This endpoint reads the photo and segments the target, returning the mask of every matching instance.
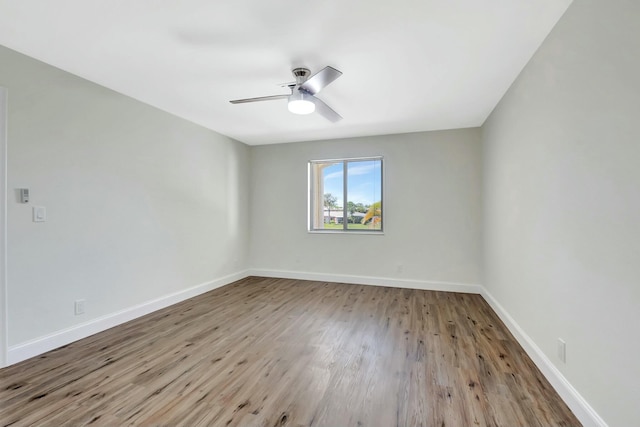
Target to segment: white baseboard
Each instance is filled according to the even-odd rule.
[[[259,269],[249,269],[249,276],[255,276],[304,280],[321,281],[356,284],[427,290],[428,290],[481,294],[482,286],[475,284],[465,284],[449,282],[435,281],[423,281],[419,280],[364,276],[333,274],[281,270]]]
[[[573,412],[583,425],[585,427],[607,427],[606,423],[579,393],[549,359],[536,344],[487,290],[483,286],[481,294],[523,348],[527,354]]]
[[[9,347],[8,356],[8,365],[14,364],[81,339],[169,306],[209,291],[244,278],[248,276],[248,271],[244,270],[230,275],[161,297],[132,307],[73,326],[42,337]]]
[[[8,353],[8,364],[11,365],[118,325],[217,288],[249,276],[255,276],[358,284],[427,290],[472,293],[482,295],[561,397],[585,427],[608,427],[605,422],[553,364],[542,351],[497,301],[483,286],[475,284],[464,284],[448,282],[389,278],[264,269],[249,269],[158,298],[100,318],[59,331],[52,334],[10,347]]]
[[[306,272],[262,269],[249,269],[249,275],[254,276],[335,282],[429,290],[470,293],[482,295],[506,326],[553,387],[585,427],[607,427],[606,423],[553,364],[542,351],[497,301],[482,285],[432,281],[423,281],[402,279],[347,275],[342,275]]]

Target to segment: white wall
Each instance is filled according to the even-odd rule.
[[[484,285],[580,393],[610,426],[630,426],[640,424],[640,408],[637,401],[640,394],[640,329],[640,128],[637,123],[640,116],[640,1],[614,1],[576,0],[527,66],[483,127],[484,163]],[[556,357],[556,339],[561,336],[567,343],[567,360],[565,365]]]
[[[390,278],[415,281],[417,286],[426,281],[478,284],[480,280],[480,229],[481,149],[479,128],[451,131],[431,132],[252,147],[251,207],[251,267],[257,269],[326,275]],[[336,234],[315,234],[307,232],[307,164],[308,160],[384,155],[384,235]]]
[[[10,95],[8,123],[8,252],[9,346],[15,346],[205,283],[245,270],[248,266],[248,147],[230,139],[0,46],[0,86],[7,87]],[[31,210],[33,205],[46,206],[48,219],[46,223],[32,223]],[[19,188],[30,188],[31,203],[19,204],[15,191]],[[86,315],[74,316],[75,299],[86,299]]]

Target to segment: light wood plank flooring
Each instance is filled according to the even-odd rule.
[[[9,426],[157,426],[416,426],[577,426],[581,425],[482,298],[477,295],[251,277],[2,370],[0,370],[0,425]]]

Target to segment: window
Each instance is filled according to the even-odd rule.
[[[309,161],[309,231],[328,231],[381,232],[383,228],[382,175],[382,158],[378,157],[364,158]]]

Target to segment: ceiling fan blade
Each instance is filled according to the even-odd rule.
[[[300,87],[300,88],[313,95],[317,94],[319,92],[325,87],[334,81],[343,74],[342,72],[332,67],[328,66],[326,67],[307,79]]]
[[[313,96],[313,98],[315,105],[315,112],[321,115],[330,121],[334,123],[342,120],[342,116],[341,116],[320,99]]]
[[[277,86],[283,87],[287,87],[292,88],[296,86],[296,82],[285,82],[287,83],[282,83]]]
[[[266,101],[282,99],[286,99],[291,95],[271,95],[273,96],[268,96],[251,98],[234,100],[228,101],[233,104],[248,103],[253,102]]]

